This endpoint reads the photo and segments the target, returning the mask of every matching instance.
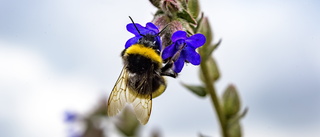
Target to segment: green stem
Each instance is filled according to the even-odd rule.
[[[209,77],[209,71],[206,64],[206,61],[203,61],[200,66],[203,74],[206,87],[207,90],[210,95],[211,99],[213,103],[214,108],[219,119],[220,126],[222,131],[223,137],[228,137],[226,124],[226,120],[223,114],[223,112],[218,98],[215,90],[214,86]]]

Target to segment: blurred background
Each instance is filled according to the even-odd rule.
[[[126,24],[130,23],[128,16],[132,17],[136,23],[144,24],[151,21],[156,10],[147,0],[123,0],[117,1],[101,0],[0,0],[0,137],[67,137],[69,125],[64,122],[64,115],[66,111],[73,111],[80,115],[87,115],[98,106],[102,99],[106,99],[119,75],[122,68],[120,53],[123,49],[126,40],[133,36],[125,28]],[[282,1],[272,0],[252,0],[238,1],[200,0],[202,11],[209,17],[214,33],[216,43],[221,37],[222,43],[214,53],[222,76],[216,85],[219,96],[230,82],[235,85],[240,94],[243,107],[248,107],[249,111],[242,122],[244,137],[318,137],[320,133],[320,22],[319,14],[320,10],[320,0],[286,0]],[[202,134],[214,137],[220,136],[220,130],[217,119],[209,98],[200,98],[181,86],[181,82],[193,84],[199,84],[198,75],[198,67],[188,64],[177,79],[168,78],[168,87],[165,93],[153,100],[153,109],[149,123],[141,129],[141,136],[148,136],[152,130],[157,130],[165,137],[184,136],[194,137]],[[105,124],[110,129],[109,136],[117,135],[113,124]],[[76,128],[80,131],[84,127],[79,123]],[[115,119],[105,120],[109,123]]]

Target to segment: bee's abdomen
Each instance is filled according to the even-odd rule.
[[[165,86],[166,86],[164,78],[162,76],[155,74],[149,75],[151,76],[145,75],[133,74],[130,76],[129,74],[129,78],[127,82],[128,82],[128,86],[131,90],[132,91],[137,93],[135,94],[142,95],[149,95],[160,90],[163,90],[160,92],[163,92]]]
[[[164,79],[160,74],[161,69],[162,65],[162,59],[157,51],[151,48],[145,46],[141,44],[134,44],[129,47],[122,52],[122,55],[124,63],[129,74],[128,73],[127,85],[131,92],[135,92],[137,96],[138,95],[142,97],[149,96],[152,94],[153,98],[159,95],[165,90],[166,86],[165,80]]]
[[[150,71],[150,69],[159,68],[158,63],[154,62],[150,59],[145,57],[138,54],[128,54],[125,61],[128,70],[129,70],[130,73],[135,73],[140,74],[147,73],[145,72]]]

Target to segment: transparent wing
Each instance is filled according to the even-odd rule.
[[[113,116],[119,113],[124,107],[127,101],[126,100],[126,95],[127,89],[126,78],[128,77],[128,73],[124,66],[117,81],[116,82],[114,87],[113,88],[108,100],[108,107],[107,112],[108,116]]]
[[[145,125],[148,121],[150,117],[152,106],[152,95],[141,96],[137,95],[139,94],[139,91],[132,91],[129,89],[127,93],[127,101],[133,105],[134,111],[138,120],[139,120],[141,124]],[[148,92],[149,91],[152,89],[152,84],[148,86],[148,82],[150,82],[152,81],[152,77],[150,77],[150,73],[149,75],[145,75],[141,77],[139,84],[138,89],[143,90],[144,90],[146,87]],[[151,73],[152,71],[148,72]]]
[[[129,95],[131,96],[135,96],[134,97],[131,98],[135,98],[132,103],[134,110],[135,113],[137,118],[140,122],[141,124],[145,125],[148,121],[150,117],[152,106],[152,99],[150,94],[149,98],[141,98],[137,97],[135,95],[131,94]]]
[[[129,74],[125,68],[125,66],[122,70],[120,75],[109,97],[108,102],[108,111],[107,109],[108,116],[113,116],[117,114],[123,109],[127,102],[133,105],[133,108],[137,118],[140,122],[141,124],[145,125],[148,121],[151,113],[152,105],[152,99],[151,95],[149,96],[141,97],[137,91],[130,91],[130,89],[128,89],[126,79],[129,78]],[[142,83],[146,83],[146,79],[142,78],[144,79],[141,79]]]

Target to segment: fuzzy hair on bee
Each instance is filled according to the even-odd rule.
[[[123,50],[121,54],[124,66],[112,90],[108,100],[108,108],[107,112],[108,116],[112,116],[116,115],[124,108],[127,103],[132,105],[137,118],[141,124],[145,125],[148,121],[151,113],[152,105],[152,99],[162,94],[165,90],[167,85],[164,76],[174,76],[169,72],[163,69],[163,61],[160,55],[161,49],[161,45],[157,38],[162,31],[156,34],[141,34],[138,28],[131,18],[130,18],[136,30],[141,37],[136,43],[131,45]]]

